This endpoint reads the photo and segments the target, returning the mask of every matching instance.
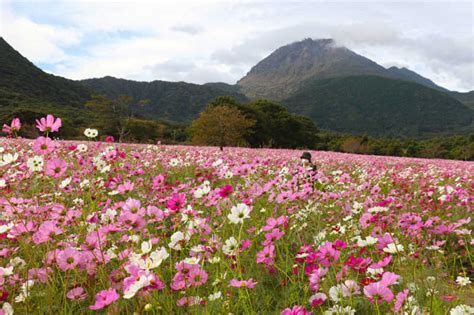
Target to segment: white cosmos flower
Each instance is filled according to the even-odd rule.
[[[152,249],[152,243],[150,239],[149,241],[145,241],[141,243],[141,252],[142,254],[146,254],[150,252]]]
[[[395,254],[399,252],[403,252],[404,250],[404,246],[400,244],[390,243],[383,249],[384,252],[392,254]]]
[[[464,304],[461,304],[450,310],[450,315],[469,315],[474,314],[474,307],[469,306]]]
[[[86,130],[85,128],[84,135],[89,138],[94,138],[98,136],[98,131],[97,129],[87,128]]]
[[[80,152],[86,152],[88,149],[87,145],[80,143],[82,144],[78,144],[77,146],[77,150]]]
[[[223,292],[219,291],[217,292],[216,292],[208,296],[208,300],[211,301],[218,300],[216,299],[221,299],[222,297],[222,293]]]
[[[228,216],[228,218],[232,223],[236,224],[243,223],[245,219],[250,218],[249,213],[250,215],[250,208],[245,204],[241,203],[236,206],[232,207],[231,212]]]
[[[367,210],[369,211],[367,212],[374,213],[386,212],[390,209],[386,207],[375,206],[377,207],[373,207]]]
[[[10,164],[14,162],[19,158],[19,154],[17,153],[13,154],[9,153],[5,154],[4,154],[0,160],[0,166],[4,166]]]
[[[223,247],[223,253],[229,256],[234,256],[238,253],[239,247],[239,245],[237,241],[234,237],[230,237],[230,238],[226,240],[224,245]]]
[[[6,302],[4,302],[2,306],[2,309],[5,315],[13,315],[14,313],[13,307],[12,307],[10,303]]]
[[[128,287],[126,291],[124,291],[124,297],[125,299],[129,299],[135,296],[136,293],[141,289],[145,287],[150,285],[152,280],[153,280],[153,275],[149,274],[151,275],[141,275],[139,279],[131,285]]]
[[[456,279],[456,283],[461,286],[467,286],[465,285],[471,284],[471,282],[469,278],[470,277],[466,277],[458,276]]]
[[[184,242],[187,242],[190,238],[189,234],[186,233],[186,235],[182,232],[180,231],[176,231],[171,237],[171,242],[169,243],[169,247],[175,250],[181,250],[182,248],[181,244]]]
[[[44,161],[43,157],[39,156],[34,156],[33,158],[29,158],[27,162],[27,165],[29,169],[33,172],[38,171],[43,171]]]
[[[170,256],[164,247],[161,247],[161,248],[153,252],[149,255],[149,257],[143,259],[141,258],[136,260],[136,262],[141,269],[146,270],[154,269],[158,267],[159,267],[164,260]]]
[[[34,282],[33,280],[29,280],[24,283],[23,283],[21,287],[21,291],[19,295],[15,297],[15,302],[18,303],[24,302],[29,295],[30,291],[30,286],[31,288],[34,284]]]
[[[4,179],[0,179],[0,188],[2,188],[6,187],[6,180]]]
[[[69,177],[65,179],[61,182],[59,187],[63,189],[69,185],[71,183],[72,179],[72,178]]]

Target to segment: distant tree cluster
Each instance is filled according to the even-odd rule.
[[[216,137],[214,136],[225,129],[221,126],[227,123],[235,124],[235,129],[239,129],[241,134],[239,141],[230,141],[224,145],[238,145],[238,143],[252,147],[287,148],[316,148],[318,130],[314,123],[308,118],[290,113],[286,108],[278,104],[265,100],[259,100],[244,104],[237,102],[234,98],[224,96],[217,98],[210,103],[205,112],[205,120],[211,120],[220,121],[218,127],[213,126],[209,123],[205,125],[203,123],[204,118],[201,116],[193,122],[190,132],[194,143],[199,144],[213,144],[221,146],[210,139]],[[241,123],[236,122],[237,118],[233,119],[229,118],[223,121],[218,118],[223,116],[223,108],[229,108],[225,113],[230,113],[230,108]]]

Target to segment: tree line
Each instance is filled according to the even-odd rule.
[[[474,160],[474,134],[467,135],[440,136],[427,139],[391,138],[375,137],[364,135],[359,136],[318,130],[317,126],[309,118],[291,113],[282,105],[266,100],[259,100],[243,103],[227,96],[218,97],[211,101],[192,123],[182,124],[160,120],[151,120],[138,114],[140,107],[147,106],[147,100],[135,100],[129,96],[111,98],[101,95],[95,95],[85,105],[86,111],[78,111],[70,123],[67,118],[63,119],[64,125],[57,137],[68,139],[81,139],[84,128],[91,127],[99,129],[101,137],[112,136],[118,141],[128,142],[177,144],[211,145],[223,148],[227,146],[244,146],[256,148],[275,148],[308,149],[378,155],[402,156],[467,160]],[[33,138],[37,136],[34,126],[35,119],[46,114],[27,110],[20,110],[2,119],[20,118],[24,124],[20,135]]]

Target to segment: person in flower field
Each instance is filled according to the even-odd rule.
[[[315,178],[316,172],[317,174],[317,169],[316,165],[312,162],[312,156],[310,152],[306,151],[305,150],[300,157],[302,169],[299,170],[303,172],[304,173],[300,173],[299,185],[300,184],[306,183],[310,183],[314,184]]]

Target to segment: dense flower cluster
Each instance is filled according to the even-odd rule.
[[[37,121],[37,128],[45,134],[34,140],[13,138],[22,125],[18,119],[3,127],[11,136],[0,140],[0,314],[65,312],[74,314],[104,310],[112,314],[137,312],[174,313],[388,314],[472,314],[473,245],[471,216],[474,199],[474,163],[468,162],[363,156],[314,151],[318,172],[310,177],[298,161],[299,151],[231,148],[222,152],[215,148],[177,146],[118,144],[109,136],[106,142],[52,140],[49,135],[61,129],[61,120],[49,115]],[[97,130],[89,129],[83,134],[91,139],[98,136]]]

